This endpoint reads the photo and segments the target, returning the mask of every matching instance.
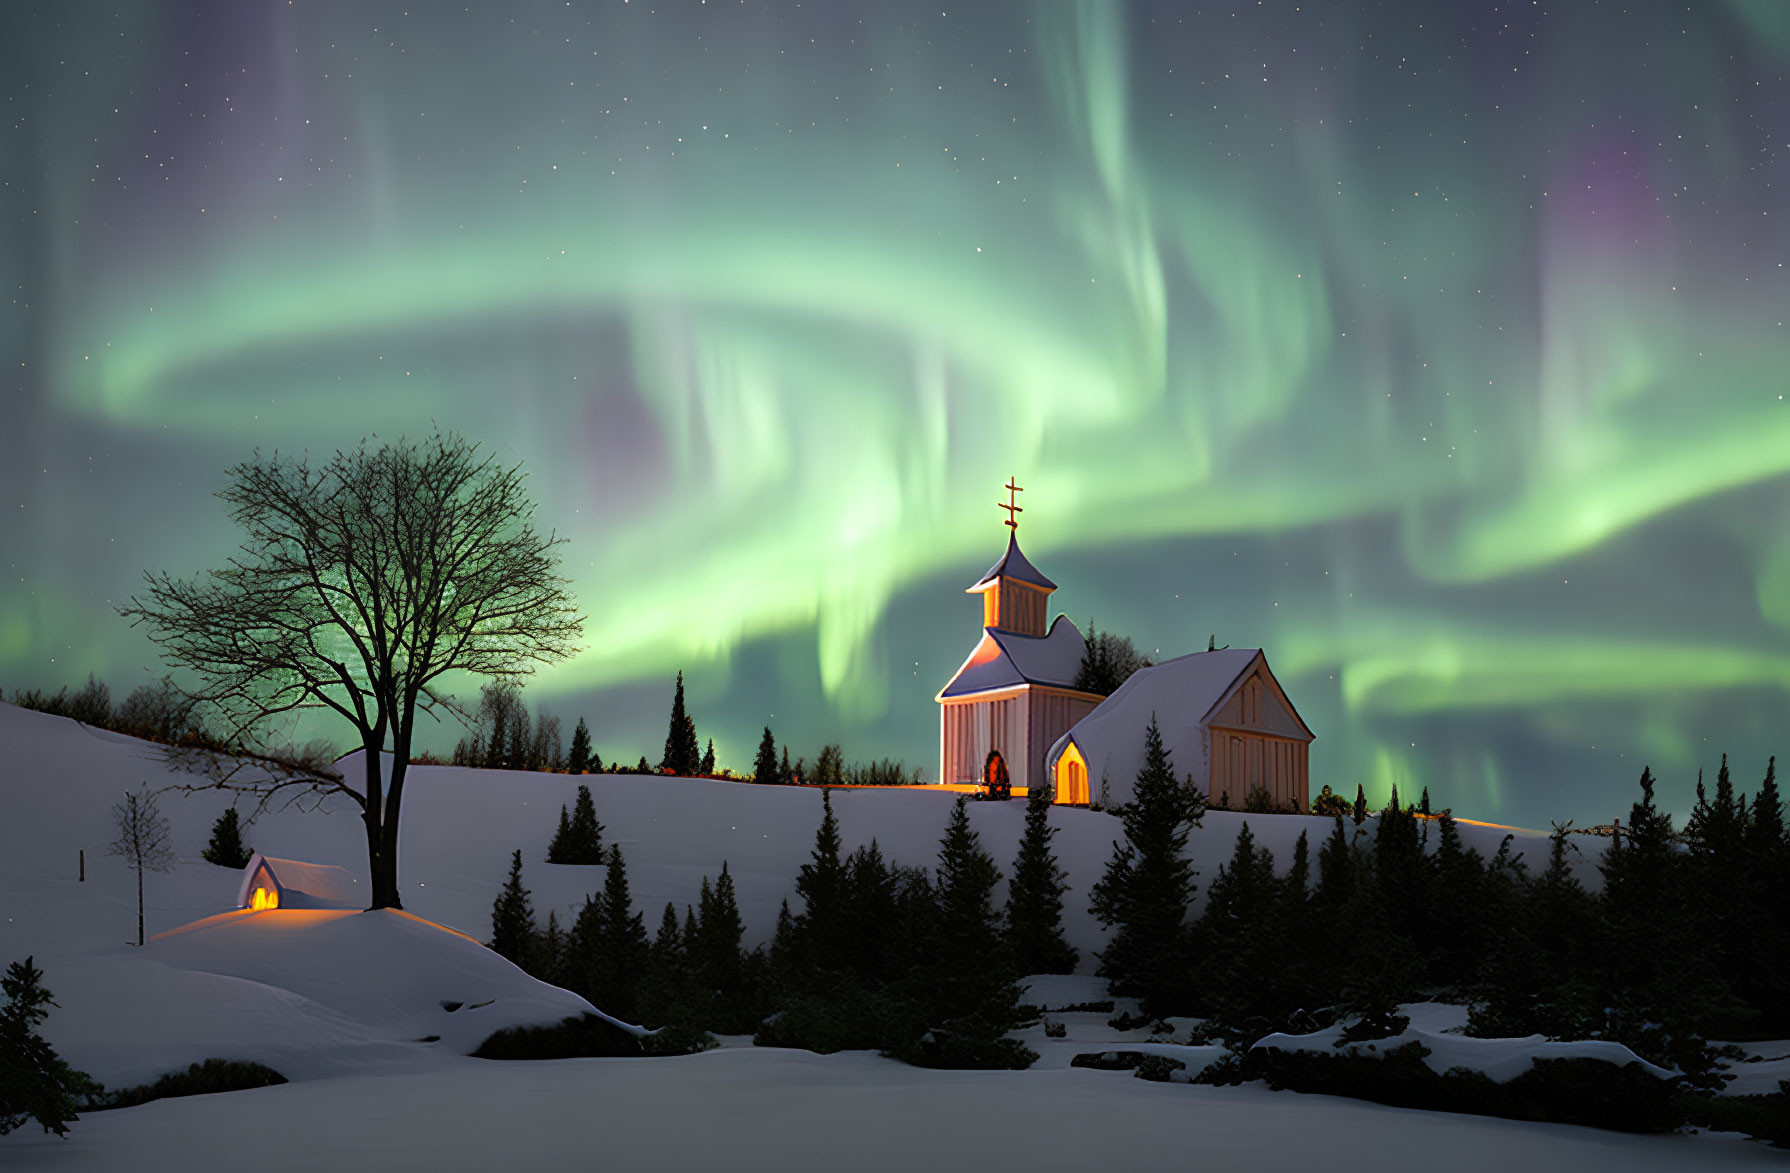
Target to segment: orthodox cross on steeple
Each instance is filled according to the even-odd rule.
[[[1011,475],[1005,488],[1009,491],[1009,503],[999,503],[998,507],[1008,512],[1008,517],[1004,524],[1008,525],[1011,529],[1016,530],[1017,526],[1016,513],[1024,511],[1022,507],[1017,507],[1015,494],[1024,489],[1014,483],[1014,479]]]

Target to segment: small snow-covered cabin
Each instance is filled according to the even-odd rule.
[[[367,904],[358,888],[356,879],[346,868],[268,857],[256,852],[245,868],[237,904],[240,909],[361,909]]]
[[[1074,689],[1086,642],[1074,623],[1061,614],[1045,629],[1048,598],[1057,587],[1026,559],[1011,531],[1005,555],[965,592],[983,595],[984,622],[982,636],[969,657],[935,697],[941,708],[940,782],[985,785],[1004,766],[1013,788],[1028,788],[1046,777],[1045,752],[1060,735],[1100,703],[1100,696]]]
[[[1104,801],[1117,805],[1130,801],[1145,755],[1146,731],[1153,718],[1178,778],[1190,777],[1214,805],[1227,797],[1232,809],[1242,809],[1252,789],[1261,788],[1276,808],[1309,811],[1308,746],[1314,738],[1270,670],[1260,649],[1222,649],[1183,656],[1137,671],[1121,687],[1068,730],[1049,749],[1045,763],[1057,803],[1084,804],[1106,792]]]

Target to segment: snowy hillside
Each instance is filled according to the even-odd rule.
[[[263,1061],[292,1084],[84,1115],[66,1142],[28,1130],[0,1141],[0,1163],[9,1169],[189,1169],[207,1153],[251,1154],[263,1170],[367,1167],[372,1152],[382,1170],[606,1167],[620,1169],[978,1168],[1081,1169],[1199,1157],[1202,1167],[1430,1169],[1443,1149],[1458,1168],[1724,1169],[1776,1163],[1778,1155],[1727,1137],[1630,1137],[1582,1129],[1418,1112],[1261,1090],[1145,1084],[1123,1073],[1070,1068],[1077,1051],[1149,1048],[1200,1062],[1216,1050],[1150,1042],[1108,1028],[1104,1012],[1059,1012],[1071,1038],[1024,1035],[1042,1057],[1029,1072],[927,1072],[862,1052],[823,1056],[742,1045],[680,1058],[493,1063],[463,1055],[492,1029],[587,1011],[582,999],[534,980],[467,937],[483,937],[512,849],[521,848],[537,911],[570,910],[601,884],[603,870],[539,863],[559,815],[581,780],[592,786],[606,841],[624,849],[637,902],[651,918],[667,899],[683,904],[728,860],[751,942],[765,939],[812,842],[821,802],[814,790],[628,776],[570,777],[426,767],[412,772],[401,847],[406,912],[230,911],[241,875],[198,859],[223,800],[216,795],[162,798],[181,860],[174,873],[147,877],[149,945],[135,948],[134,878],[106,854],[112,805],[127,788],[171,783],[155,746],[0,704],[0,962],[34,955],[59,1003],[44,1032],[70,1061],[117,1087],[210,1057]],[[845,847],[876,839],[895,861],[930,865],[953,797],[920,791],[870,790],[835,794]],[[246,839],[267,854],[366,870],[359,822],[345,806],[328,813],[275,812],[248,829]],[[1119,832],[1112,816],[1059,809],[1057,847],[1072,883],[1067,930],[1089,967],[1100,936],[1085,897]],[[972,822],[1003,864],[1014,856],[1024,804],[972,804]],[[1229,850],[1242,815],[1210,814],[1190,845],[1207,882]],[[1283,863],[1300,828],[1322,836],[1325,820],[1280,816],[1250,822]],[[1086,975],[1039,979],[1034,997],[1052,1006],[1095,999],[1101,984]],[[1489,854],[1500,833],[1466,826],[1464,837]],[[1536,860],[1546,845],[1532,836],[1522,846]]]
[[[571,804],[579,784],[591,785],[607,842],[623,847],[636,902],[652,924],[664,902],[694,903],[702,876],[715,876],[725,859],[737,885],[748,945],[769,939],[779,906],[809,853],[821,811],[817,789],[625,775],[571,776],[419,765],[409,771],[399,857],[406,910],[481,938],[488,934],[491,906],[514,849],[520,848],[538,916],[558,908],[563,918],[601,885],[603,869],[541,863],[563,804]],[[154,745],[0,703],[0,785],[19,793],[15,818],[0,828],[0,868],[44,889],[43,920],[24,924],[31,939],[48,943],[83,940],[90,918],[63,916],[62,900],[134,900],[124,868],[101,856],[111,837],[108,810],[127,787],[173,783]],[[954,795],[913,789],[835,790],[834,802],[846,851],[876,838],[887,858],[906,864],[931,866]],[[212,822],[226,805],[222,796],[163,797],[185,867],[176,878],[151,877],[149,903],[152,934],[231,906],[239,875],[197,861]],[[344,866],[364,878],[366,843],[351,804],[337,799],[327,813],[266,815],[244,834],[253,847],[275,856]],[[1061,808],[1052,812],[1060,861],[1070,877],[1065,931],[1087,960],[1100,946],[1101,931],[1087,910],[1086,891],[1100,873],[1120,832],[1115,816]],[[1013,859],[1022,827],[1024,803],[972,803],[971,822],[1003,867]],[[1259,844],[1272,849],[1284,870],[1300,830],[1309,831],[1313,852],[1332,824],[1321,817],[1248,816]],[[1228,856],[1244,814],[1211,811],[1190,840],[1190,852],[1207,879]],[[1504,832],[1463,824],[1463,839],[1489,856]],[[1546,859],[1545,836],[1522,835],[1516,846],[1538,865]],[[89,885],[64,889],[56,880],[75,877],[77,851],[86,848]],[[362,767],[357,753],[339,763],[352,782]],[[115,935],[128,928],[121,912]]]

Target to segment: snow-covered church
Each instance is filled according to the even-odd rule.
[[[1065,614],[1045,624],[1050,595],[1058,588],[1023,555],[1017,543],[1016,505],[1009,504],[1007,551],[967,592],[983,596],[983,632],[972,653],[935,698],[941,707],[940,782],[988,785],[1004,768],[1014,788],[1048,787],[1058,804],[1085,805],[1094,799],[1115,805],[1129,801],[1144,754],[1145,733],[1153,716],[1179,776],[1190,777],[1215,803],[1228,796],[1231,807],[1241,810],[1251,790],[1260,786],[1277,808],[1309,811],[1308,749],[1314,735],[1299,716],[1259,649],[1225,649],[1182,656],[1138,671],[1108,698],[1074,688],[1086,645],[1082,633]]]

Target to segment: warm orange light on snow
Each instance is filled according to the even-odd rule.
[[[252,891],[249,908],[256,911],[267,909],[274,909],[278,907],[278,898],[277,894],[264,887],[258,886]]]

